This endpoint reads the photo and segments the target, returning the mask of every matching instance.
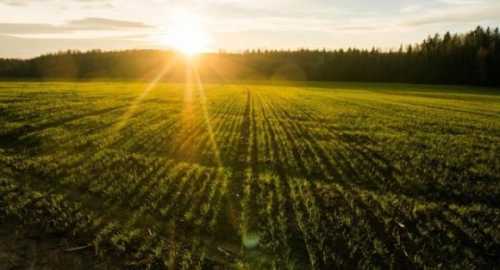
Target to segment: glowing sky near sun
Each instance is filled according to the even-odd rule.
[[[24,0],[0,0],[0,57],[31,57],[44,53],[67,49],[79,49],[84,50],[96,48],[104,49],[157,48],[173,47],[193,39],[203,43],[203,50],[212,51],[222,50],[237,51],[252,48],[271,49],[371,47],[396,48],[402,43],[406,44],[420,41],[431,33],[448,31],[457,32],[468,31],[480,24],[484,26],[500,26],[500,1],[496,0],[329,0],[275,0],[271,1],[239,0]],[[180,27],[174,18],[185,15],[197,21],[194,26],[184,21]],[[195,27],[197,33],[187,37],[178,29]]]

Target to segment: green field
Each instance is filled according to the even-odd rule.
[[[298,85],[232,84],[158,84],[153,86],[143,83],[2,82],[0,86],[0,211],[28,225],[77,239],[101,257],[110,257],[129,267],[145,268],[149,266],[185,269],[320,269],[351,268],[406,269],[420,268],[492,269],[500,264],[500,92],[485,89],[427,86],[366,84],[306,84]]]

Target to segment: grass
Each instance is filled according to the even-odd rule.
[[[158,267],[211,269],[220,266],[239,269],[424,268],[493,268],[500,260],[500,95],[495,90],[460,87],[345,83],[331,84],[207,84],[161,84],[151,87],[144,83],[2,82],[0,89],[0,211],[49,232],[79,239],[101,257],[122,258],[120,262],[132,268]]]

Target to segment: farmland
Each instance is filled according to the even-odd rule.
[[[337,83],[279,84],[205,84],[192,80],[185,84],[121,82],[0,82],[0,212],[28,224],[76,238],[101,257],[116,257],[129,268],[147,268],[210,269],[220,267],[232,269],[301,269],[372,268],[387,269],[454,268],[458,269],[493,268],[500,262],[500,96],[496,90],[464,87]]]

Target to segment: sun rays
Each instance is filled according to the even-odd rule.
[[[183,100],[183,105],[181,118],[183,123],[183,129],[195,124],[202,125],[202,128],[206,131],[208,143],[210,146],[213,160],[212,161],[218,168],[223,166],[218,145],[216,141],[211,119],[209,113],[207,98],[204,85],[199,72],[196,62],[189,59],[180,59],[176,57],[165,64],[165,65],[152,80],[148,83],[144,89],[130,104],[117,123],[112,128],[112,133],[115,138],[129,123],[134,114],[139,113],[141,106],[152,91],[158,90],[158,85],[163,82],[169,79],[169,72],[176,68],[180,64],[185,65],[184,87]]]
[[[205,93],[205,89],[202,82],[196,65],[192,65],[193,67],[193,72],[200,99],[200,104],[202,108],[203,115],[208,134],[214,155],[215,160],[218,166],[222,166],[222,163],[219,150],[214,134],[209,115],[207,104],[207,98]]]
[[[170,71],[176,66],[177,60],[178,59],[174,58],[169,61],[151,81],[147,85],[143,92],[137,97],[133,101],[129,106],[128,110],[125,112],[121,118],[113,128],[113,133],[119,133],[126,125],[131,116],[136,112],[139,107],[141,103],[148,95],[166,75]]]
[[[199,110],[201,114],[196,116],[202,117],[201,122],[206,130],[209,142],[213,155],[213,162],[219,167],[223,166],[218,145],[216,141],[212,124],[209,113],[206,92],[197,66],[194,61],[187,61],[186,66],[184,98],[183,121],[193,121],[195,111],[194,108],[195,105],[199,106]]]

